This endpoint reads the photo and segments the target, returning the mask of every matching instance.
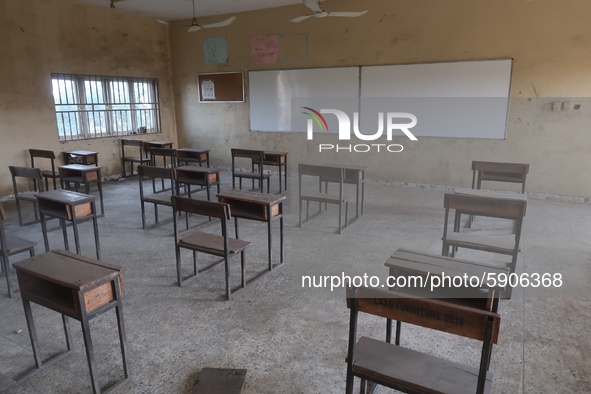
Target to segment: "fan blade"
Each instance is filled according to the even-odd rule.
[[[318,0],[304,0],[304,5],[310,9],[315,12],[322,12],[324,11],[321,7]]]
[[[189,33],[198,31],[202,29],[202,26],[196,25],[192,25],[191,27],[190,25],[186,32]]]
[[[313,16],[315,14],[312,14],[308,15],[302,16],[289,20],[292,22],[297,23],[309,18]]]
[[[356,17],[360,16],[364,14],[369,11],[365,10],[367,11],[357,12],[328,12],[327,16],[346,17]]]
[[[233,22],[236,18],[236,16],[233,16],[221,22],[208,24],[201,25],[202,28],[211,28],[222,27],[227,26],[233,23]]]
[[[159,19],[155,19],[155,21],[159,22],[157,23],[168,25],[169,23],[167,21]]]

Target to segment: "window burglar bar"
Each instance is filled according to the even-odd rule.
[[[60,140],[72,140],[127,135],[138,132],[155,133],[160,132],[160,117],[157,79],[119,77],[87,76],[62,74],[52,74],[52,84],[55,106],[58,132]]]

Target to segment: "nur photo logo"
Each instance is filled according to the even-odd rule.
[[[359,122],[359,112],[353,112],[353,123],[346,112],[336,109],[324,109],[316,110],[310,107],[301,107],[306,111],[302,112],[309,117],[307,120],[307,140],[313,140],[314,130],[315,123],[321,131],[329,132],[329,128],[327,120],[322,114],[331,114],[337,117],[338,125],[338,137],[339,141],[350,141],[352,132],[357,139],[364,141],[374,141],[382,137],[385,129],[386,133],[386,139],[391,142],[393,132],[399,130],[412,141],[417,141],[416,137],[409,129],[413,128],[417,123],[417,117],[411,113],[403,112],[383,112],[377,112],[378,120],[378,130],[372,134],[365,134],[360,131]],[[337,152],[341,151],[356,152],[361,153],[373,151],[379,152],[382,150],[394,153],[398,152],[402,152],[404,148],[401,144],[387,144],[373,143],[371,144],[358,144],[350,145],[319,144],[319,152],[332,150]]]

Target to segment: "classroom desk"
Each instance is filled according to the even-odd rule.
[[[525,193],[525,187],[526,177],[529,171],[529,164],[519,163],[486,162],[486,161],[472,161],[473,178],[472,183],[472,189],[481,189],[481,181],[489,181],[515,183],[520,183],[522,186],[522,193]]]
[[[67,151],[63,151],[64,162],[66,165],[71,164],[94,165],[98,165],[98,152],[93,151],[81,150],[69,150]]]
[[[100,247],[97,218],[95,204],[95,197],[90,195],[60,189],[43,192],[37,194],[38,205],[45,248],[48,253],[50,249],[47,234],[46,216],[59,219],[62,229],[65,249],[69,250],[68,240],[66,226],[66,221],[72,222],[76,248],[76,252],[80,255],[80,248],[78,232],[78,223],[82,221],[91,220],[93,221],[95,243],[97,259],[100,259]]]
[[[356,218],[358,218],[360,214],[363,215],[364,205],[364,196],[365,174],[366,166],[345,165],[335,164],[325,164],[325,166],[330,167],[340,168],[345,170],[343,182],[346,184],[351,184],[356,185]],[[322,182],[325,182],[325,193],[327,193],[328,183],[336,181],[325,178],[320,178],[319,192],[322,192],[321,187]]]
[[[180,167],[182,162],[186,165],[193,163],[197,163],[201,167],[203,162],[206,162],[206,167],[210,167],[210,163],[209,154],[210,150],[202,150],[186,148],[181,148],[176,150],[177,154],[177,162]]]
[[[264,156],[262,165],[274,166],[278,166],[279,178],[279,192],[282,193],[282,180],[281,176],[282,172],[281,169],[284,168],[284,175],[285,191],[287,191],[287,158],[288,152],[272,151],[263,151]],[[253,159],[253,165],[260,164],[259,160]]]
[[[217,194],[219,202],[230,204],[231,214],[235,219],[236,238],[239,239],[238,217],[239,218],[268,222],[268,255],[269,271],[273,269],[272,260],[272,237],[271,224],[274,219],[279,219],[280,223],[280,265],[284,260],[284,208],[283,204],[286,197],[255,192],[231,189]]]
[[[34,370],[20,379],[17,384],[29,378],[70,354],[72,346],[68,317],[80,321],[84,340],[93,393],[101,393],[97,372],[92,339],[90,329],[90,320],[114,308],[116,314],[124,376],[120,381],[104,393],[113,392],[127,382],[129,377],[126,338],[121,298],[124,292],[122,278],[123,268],[95,260],[75,255],[69,252],[57,250],[32,257],[14,264],[21,292],[21,296],[36,366]],[[62,315],[67,351],[45,362],[41,360],[40,348],[37,336],[31,308],[31,302],[41,305]]]
[[[58,167],[60,175],[61,188],[64,189],[66,185],[69,190],[69,183],[84,184],[86,194],[90,194],[90,183],[96,182],[98,187],[101,211],[101,215],[104,215],[104,204],[102,186],[101,169],[102,167],[97,165],[95,166],[87,165],[72,164]]]
[[[399,291],[419,297],[441,299],[459,305],[481,309],[493,312],[498,312],[499,300],[506,287],[496,286],[489,286],[492,282],[488,282],[487,277],[498,279],[500,274],[510,275],[509,268],[431,254],[399,248],[385,263],[391,277],[409,276],[419,276],[423,278],[429,278],[425,287],[411,287],[399,288]],[[482,282],[483,287],[449,288],[436,288],[434,292],[430,290],[430,277],[443,277],[443,275],[450,277],[472,277],[485,278]],[[398,345],[400,338],[400,322],[396,321],[396,342]],[[387,319],[387,341],[390,342],[391,332],[391,321]],[[494,284],[499,284],[496,280]]]
[[[180,195],[179,184],[184,184],[189,185],[188,192],[188,197],[191,198],[191,185],[198,185],[206,188],[207,192],[207,200],[210,201],[210,187],[216,185],[217,185],[217,192],[220,193],[220,184],[219,169],[198,167],[196,166],[189,165],[185,166],[175,168],[176,173],[177,191],[177,195]]]

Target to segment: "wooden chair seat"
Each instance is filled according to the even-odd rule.
[[[15,254],[25,251],[27,251],[37,245],[37,243],[19,237],[14,235],[6,234],[6,246],[0,245],[0,254],[5,251],[9,256]]]
[[[454,246],[496,253],[510,255],[514,254],[515,241],[515,237],[511,235],[497,237],[472,233],[459,233],[449,232],[446,241],[450,246]]]
[[[412,389],[422,393],[439,393],[472,394],[476,392],[479,373],[478,369],[406,348],[367,337],[361,337],[357,343],[355,357],[352,368],[354,372],[371,375],[378,381],[387,382],[390,387],[409,387],[408,382],[413,382]],[[493,385],[493,372],[487,372],[484,393],[490,393]]]
[[[245,171],[243,172],[238,171],[234,173],[234,177],[244,178],[253,179],[258,179],[262,178],[265,179],[270,178],[271,175],[267,173],[268,174],[262,173],[264,174],[253,172],[247,172]]]
[[[162,192],[160,193],[156,193],[147,195],[143,197],[144,202],[149,202],[162,205],[171,206],[172,206],[171,198],[173,194],[171,193],[166,192]]]
[[[179,244],[183,247],[193,249],[212,254],[224,255],[224,236],[199,231],[195,231],[179,239]],[[241,252],[253,243],[250,242],[232,238],[228,238],[229,246],[229,254],[236,254]]]
[[[127,157],[123,160],[127,162],[144,163],[148,163],[152,160],[150,158],[142,157]]]
[[[343,203],[347,203],[347,200],[340,199],[338,195],[332,195],[321,193],[308,193],[300,195],[300,198],[311,201],[318,202],[337,204]]]

